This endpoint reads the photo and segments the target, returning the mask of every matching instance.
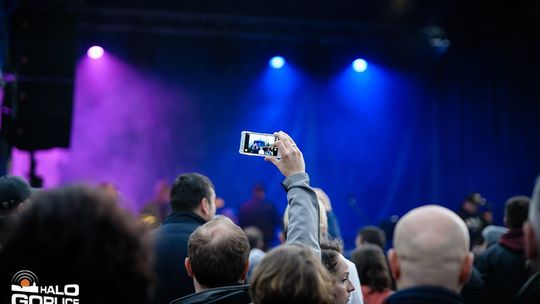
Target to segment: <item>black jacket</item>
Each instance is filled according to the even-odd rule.
[[[457,293],[451,290],[444,288],[432,286],[419,286],[400,290],[393,294],[387,299],[386,304],[457,304],[463,304],[464,302],[462,297]]]
[[[249,285],[236,285],[232,286],[219,287],[210,289],[183,297],[172,302],[169,304],[201,304],[205,303],[222,304],[248,304],[252,302],[249,295]]]
[[[518,293],[513,303],[516,304],[535,304],[540,303],[540,272],[530,278],[521,289]]]
[[[493,245],[475,259],[475,266],[482,274],[486,285],[486,289],[489,303],[497,304],[498,303],[511,303],[523,284],[527,281],[528,275],[526,268],[526,261],[523,250],[522,235],[517,238],[511,236],[512,229],[509,233],[505,234],[499,243]],[[505,239],[514,240],[514,242],[505,242]]]
[[[162,225],[153,232],[155,257],[154,268],[157,280],[157,283],[152,303],[155,304],[168,304],[173,300],[194,293],[193,279],[189,277],[184,266],[184,261],[187,256],[187,246],[189,238],[192,232],[200,226],[206,221],[193,212],[174,212],[166,218]]]
[[[485,283],[482,278],[482,276],[478,270],[474,267],[473,267],[470,280],[463,287],[460,293],[464,300],[464,304],[484,304],[488,303],[487,301],[487,297]]]

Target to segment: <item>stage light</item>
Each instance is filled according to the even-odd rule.
[[[368,65],[366,61],[363,59],[357,59],[353,61],[352,66],[355,71],[360,73],[365,71],[366,70]]]
[[[102,47],[98,46],[93,46],[89,48],[86,55],[92,59],[97,59],[101,58],[104,54],[104,50]]]
[[[269,61],[270,66],[275,69],[280,69],[284,66],[286,61],[285,60],[283,57],[279,56],[274,56],[276,57],[272,57]]]

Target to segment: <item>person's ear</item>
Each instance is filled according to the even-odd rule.
[[[356,248],[360,248],[362,243],[362,239],[361,235],[357,235],[355,239],[355,244]]]
[[[539,250],[538,245],[536,242],[536,234],[531,224],[528,221],[524,223],[523,227],[525,242],[525,251],[526,257],[530,260],[534,261],[538,256],[540,254],[538,250]]]
[[[459,279],[459,285],[462,286],[467,283],[470,279],[472,274],[474,255],[473,254],[469,252],[464,259],[463,262],[460,272]]]
[[[184,261],[184,265],[188,274],[190,277],[194,277],[191,266],[190,258],[188,257],[186,257]]]
[[[278,236],[280,243],[281,244],[285,244],[286,240],[286,231],[281,231]]]
[[[25,202],[22,202],[18,204],[17,209],[17,214],[19,214],[19,215],[23,213],[26,207],[27,207]]]
[[[399,259],[395,250],[396,249],[390,249],[388,252],[388,256],[389,264],[391,271],[393,277],[395,281],[399,280],[401,276],[401,271],[400,266]]]
[[[201,210],[202,214],[204,215],[203,218],[207,218],[211,213],[211,208],[209,200],[205,197],[203,197],[200,202]]]
[[[248,272],[250,267],[250,264],[249,259],[245,262],[244,267],[244,269],[243,269],[241,277],[241,281],[244,282],[246,281]]]

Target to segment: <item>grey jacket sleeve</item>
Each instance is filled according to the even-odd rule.
[[[287,193],[289,211],[288,215],[289,219],[286,242],[288,244],[298,244],[307,246],[315,250],[315,252],[320,258],[319,231],[319,206],[315,192],[309,185],[309,176],[305,173],[296,173],[286,178],[282,183]]]

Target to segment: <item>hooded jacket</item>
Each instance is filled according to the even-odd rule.
[[[524,242],[522,229],[510,229],[507,233],[502,236],[498,244],[493,245],[475,259],[475,267],[481,272],[486,285],[488,303],[511,303],[523,284],[527,281],[528,275],[526,268],[526,259],[524,255]]]

